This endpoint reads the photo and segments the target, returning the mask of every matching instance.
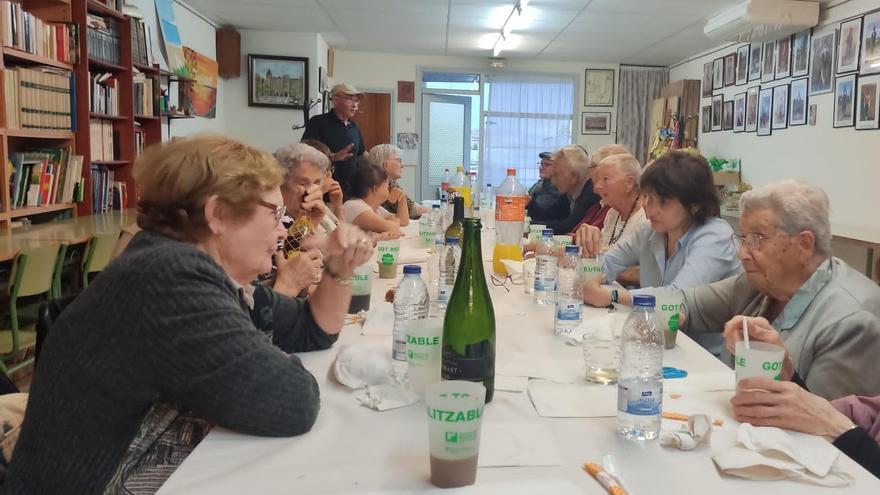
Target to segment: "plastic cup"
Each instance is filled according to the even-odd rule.
[[[529,226],[528,240],[532,242],[536,242],[541,239],[542,232],[546,227],[545,225],[537,224],[533,224]]]
[[[564,247],[572,244],[572,235],[554,235],[553,238],[554,242],[559,246]]]
[[[533,294],[534,292],[535,279],[536,267],[536,258],[531,258],[523,261],[524,290],[526,294]]]
[[[377,258],[379,266],[379,277],[385,279],[392,279],[396,278],[397,272],[397,265],[400,249],[400,240],[387,240],[377,242]]]
[[[406,331],[406,349],[409,379],[409,383],[412,391],[423,397],[428,386],[441,381],[440,365],[441,361],[441,350],[443,318],[430,318],[428,319],[412,320],[408,323]]]
[[[595,257],[584,258],[581,260],[582,274],[583,272],[582,280],[585,282],[595,277],[603,275],[603,266],[599,259]]]
[[[481,423],[486,393],[485,387],[480,383],[461,381],[446,381],[428,386],[425,399],[427,410],[430,453],[431,483],[440,488],[449,488],[470,485],[475,482],[478,458]]]
[[[651,289],[649,292],[655,296],[656,302],[655,313],[664,330],[665,340],[665,349],[674,349],[678,330],[683,326],[686,316],[686,311],[683,294],[680,290],[669,288]]]
[[[368,262],[357,267],[354,271],[352,286],[352,296],[348,312],[350,314],[356,314],[362,310],[369,310],[373,275],[372,265]]]
[[[750,346],[747,350],[744,341],[739,341],[735,347],[735,371],[737,384],[741,379],[756,377],[766,377],[779,380],[782,371],[785,349],[771,344],[760,342],[750,342]]]

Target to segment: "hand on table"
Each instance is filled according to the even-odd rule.
[[[600,285],[604,282],[604,276],[594,276],[586,281],[583,286],[583,295],[585,303],[596,307],[605,307],[611,304],[611,290]]]
[[[778,331],[764,318],[759,317],[736,316],[725,324],[724,329],[725,344],[728,350],[733,354],[735,354],[736,343],[743,340],[743,320],[748,320],[749,340],[771,344],[786,349],[785,356],[783,362],[783,368],[780,375],[783,380],[791,380],[795,372],[795,367],[782,338]]]

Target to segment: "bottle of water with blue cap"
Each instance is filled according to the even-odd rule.
[[[557,295],[555,317],[555,335],[565,337],[571,336],[582,320],[583,293],[582,282],[581,264],[578,246],[570,245],[565,247],[565,256],[559,260],[557,279]]]
[[[544,305],[551,305],[555,303],[556,297],[557,268],[556,245],[553,239],[553,229],[544,229],[542,232],[542,238],[538,243],[536,250],[536,258],[535,281],[534,299],[537,304]]]
[[[663,378],[662,373],[665,340],[662,327],[655,314],[655,297],[651,295],[635,295],[633,299],[633,311],[624,323],[621,339],[621,356],[618,381],[618,434],[625,439],[636,440],[652,440],[658,437],[661,425],[662,397]]]
[[[407,326],[412,320],[426,319],[428,317],[429,297],[427,288],[421,277],[421,267],[417,265],[405,265],[404,270],[404,276],[395,291],[393,302],[394,316],[393,335],[392,362],[396,379],[403,384],[407,378],[406,336]]]

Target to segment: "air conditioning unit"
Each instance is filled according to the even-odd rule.
[[[769,42],[791,35],[818,24],[820,4],[818,0],[747,0],[710,18],[703,30],[708,37],[721,41],[740,42]]]

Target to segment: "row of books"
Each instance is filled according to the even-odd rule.
[[[10,199],[13,209],[25,207],[36,207],[82,200],[82,172],[83,156],[72,155],[69,148],[57,148],[35,151],[9,153],[10,183]]]
[[[156,107],[154,103],[156,97],[154,88],[158,87],[158,80],[154,84],[154,79],[146,76],[141,73],[135,73],[133,85],[134,103],[134,113],[137,115],[144,115],[151,116],[156,115]]]
[[[115,24],[113,20],[90,14],[88,15],[88,52],[90,57],[112,64],[120,64],[120,45]]]
[[[116,159],[114,157],[119,156],[119,132],[113,129],[113,122],[99,119],[90,119],[90,155],[92,161],[111,161]]]
[[[135,157],[138,158],[142,155],[145,148],[146,142],[146,137],[144,131],[138,123],[135,123],[135,142]]]
[[[132,52],[132,58],[134,63],[146,66],[152,65],[154,59],[152,50],[151,29],[140,19],[131,18],[131,30]]]
[[[90,89],[89,96],[90,112],[111,115],[119,115],[118,80],[110,73],[90,73]]]
[[[125,209],[128,205],[127,186],[125,182],[115,180],[114,171],[104,166],[96,165],[91,165],[92,192],[92,206],[93,213],[100,213],[115,210]]]
[[[1,0],[0,5],[0,35],[3,45],[11,47],[33,54],[72,64],[78,63],[78,28],[77,24],[50,23],[46,22],[23,9],[20,3],[7,0]]]
[[[71,89],[73,85],[73,77],[70,71],[44,66],[10,67],[3,71],[5,86],[4,100],[7,120],[7,129],[73,130],[75,119],[75,94]]]

